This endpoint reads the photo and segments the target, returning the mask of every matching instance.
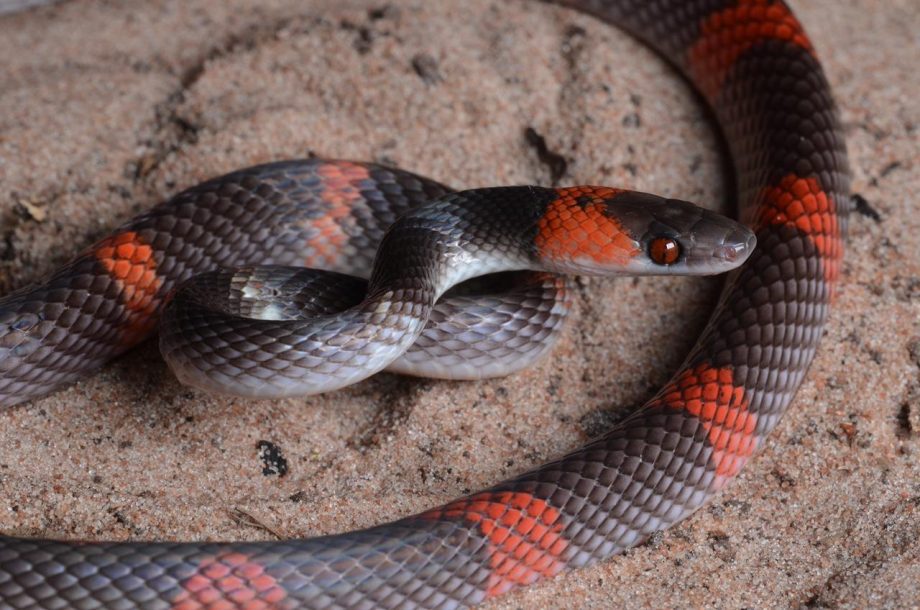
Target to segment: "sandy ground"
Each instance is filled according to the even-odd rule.
[[[570,162],[562,182],[628,186],[717,205],[723,200],[723,158],[695,97],[656,57],[618,31],[568,10],[517,0],[351,2],[133,1],[75,0],[0,17],[0,293],[35,280],[122,221],[186,186],[241,166],[312,154],[389,162],[461,187],[511,183],[549,183],[551,173],[522,134],[530,126]],[[573,321],[550,361],[517,376],[480,383],[448,383],[381,375],[345,391],[308,399],[262,402],[208,396],[178,385],[149,343],[64,392],[0,413],[0,532],[88,539],[185,540],[271,539],[274,534],[238,518],[245,513],[284,536],[309,536],[367,526],[427,508],[528,468],[585,442],[618,414],[645,399],[668,377],[701,329],[719,287],[718,280],[652,279],[582,282]],[[913,0],[812,0],[794,3],[828,70],[846,125],[856,190],[867,198],[880,217],[854,216],[840,295],[817,359],[790,412],[760,454],[733,485],[693,518],[624,556],[506,597],[492,608],[675,607],[919,607],[920,585],[920,222],[912,204],[920,188],[918,164],[920,20]],[[265,474],[258,442],[272,442],[287,464],[286,475]]]

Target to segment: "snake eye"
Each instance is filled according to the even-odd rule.
[[[649,255],[653,262],[659,265],[670,265],[676,262],[680,255],[680,245],[675,239],[668,237],[657,237],[650,242],[648,251]]]

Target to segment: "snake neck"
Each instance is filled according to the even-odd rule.
[[[424,316],[443,293],[455,285],[473,277],[505,271],[522,270],[543,270],[544,266],[535,256],[533,244],[538,222],[548,203],[555,198],[555,190],[525,186],[476,190],[449,194],[427,206],[411,211],[398,220],[384,236],[375,259],[364,307],[376,310],[390,302],[396,308],[405,309],[408,302]]]

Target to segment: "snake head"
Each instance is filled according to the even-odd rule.
[[[535,242],[540,257],[551,271],[609,275],[714,275],[737,268],[750,256],[756,244],[756,237],[751,230],[734,220],[685,201],[665,198],[645,193],[601,187],[580,186],[556,189],[558,197],[549,204],[539,226]]]

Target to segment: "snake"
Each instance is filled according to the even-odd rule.
[[[558,273],[714,273],[731,268],[710,319],[684,362],[656,394],[605,433],[556,460],[437,508],[362,530],[314,538],[259,542],[92,542],[0,537],[0,608],[266,609],[271,608],[455,608],[477,605],[506,592],[621,553],[693,514],[737,475],[785,414],[815,355],[837,287],[851,202],[845,140],[831,90],[812,43],[789,7],[779,0],[561,0],[564,4],[624,29],[660,53],[693,85],[715,116],[733,164],[740,225],[676,200],[602,187],[502,187],[455,192],[423,177],[371,164],[315,160],[283,162],[243,170],[193,187],[116,230],[40,283],[0,299],[0,405],[29,401],[72,382],[153,333],[159,321],[161,349],[180,380],[202,388],[251,396],[281,396],[336,389],[383,368],[412,373],[416,364],[436,376],[480,377],[511,372],[545,354],[566,312],[568,284]],[[509,288],[451,286],[492,271],[511,275]]]

